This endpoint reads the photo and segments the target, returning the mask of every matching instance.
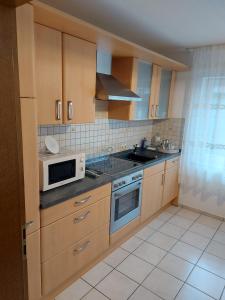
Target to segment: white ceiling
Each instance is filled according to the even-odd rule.
[[[41,0],[44,2],[75,16],[87,21],[100,27],[139,44],[147,48],[159,51],[163,53],[172,52],[177,49],[196,47],[205,45],[225,43],[225,0]]]

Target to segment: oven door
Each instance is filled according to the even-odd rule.
[[[110,232],[112,233],[116,231],[121,228],[135,218],[140,215],[141,204],[142,186],[142,180],[136,182],[122,188],[112,193],[111,214],[111,221]]]

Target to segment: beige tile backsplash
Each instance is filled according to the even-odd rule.
[[[38,131],[38,147],[41,152],[44,148],[44,140],[46,135],[51,135],[59,142],[60,148],[68,148],[77,151],[85,152],[88,158],[102,155],[127,149],[132,148],[134,144],[139,144],[141,140],[145,137],[149,140],[157,133],[163,138],[167,138],[177,144],[177,146],[181,147],[183,131],[184,119],[177,119],[137,121],[130,121],[108,120],[107,109],[107,102],[97,101],[96,106],[96,119],[95,123],[82,124],[76,125],[55,125],[39,126]]]

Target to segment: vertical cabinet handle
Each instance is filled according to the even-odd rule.
[[[155,117],[159,117],[158,116],[159,105],[156,105],[155,113]]]
[[[56,120],[61,120],[62,112],[62,104],[61,100],[57,99],[59,100],[56,100]]]
[[[154,118],[154,103],[151,108],[151,117]]]
[[[68,120],[72,120],[73,118],[73,102],[71,101],[67,101],[67,116]]]
[[[165,183],[165,174],[162,174],[162,180],[161,185],[164,185]]]

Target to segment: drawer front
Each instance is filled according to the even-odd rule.
[[[166,162],[161,162],[163,163],[160,163],[145,169],[144,172],[144,178],[150,176],[151,176],[160,172],[164,171],[165,163]]]
[[[102,226],[109,223],[110,213],[110,198],[109,196],[77,212],[55,222],[47,226],[41,228],[41,248],[42,252],[41,256],[43,262],[49,259],[70,246],[75,243],[82,239],[89,234]]]
[[[105,185],[90,191],[82,194],[76,197],[70,199],[64,202],[46,209],[42,209],[41,212],[41,227],[45,226],[58,220],[59,219],[64,217],[92,204],[101,199],[102,199],[111,194],[111,184],[107,184]]]
[[[104,252],[109,246],[109,227],[108,225],[90,235],[53,258],[42,264],[42,282],[43,294],[46,295],[52,291],[65,281],[85,267]]]
[[[165,168],[166,170],[172,167],[179,166],[179,159],[180,161],[179,157],[177,157],[166,161],[165,166]]]

